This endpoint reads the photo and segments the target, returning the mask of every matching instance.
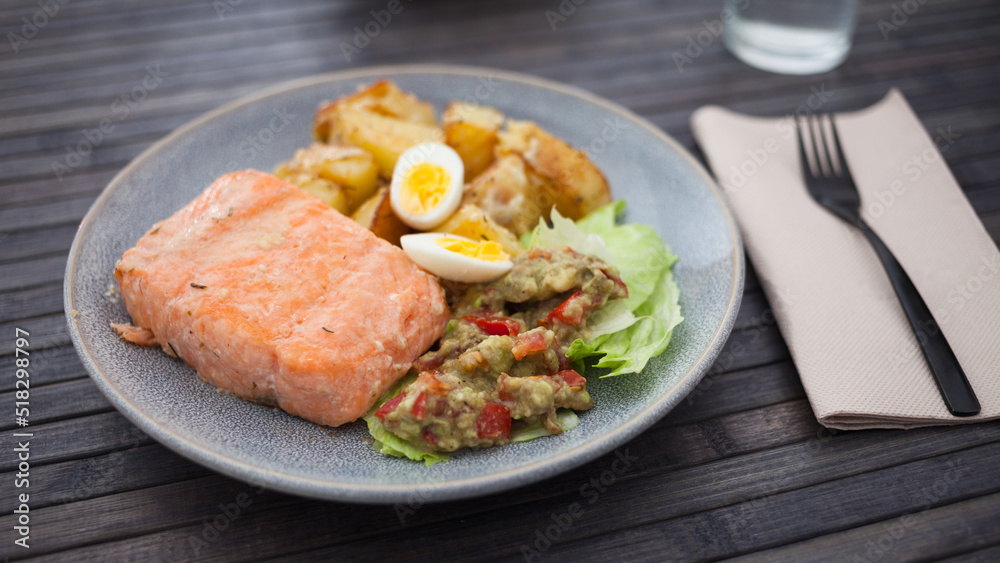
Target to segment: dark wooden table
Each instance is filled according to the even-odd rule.
[[[348,61],[343,47],[390,2],[320,0],[286,3],[240,0],[178,0],[157,5],[135,0],[6,0],[0,8],[0,327],[3,447],[0,462],[0,557],[66,560],[447,560],[460,559],[593,560],[702,560],[735,556],[772,561],[1000,560],[1000,422],[906,431],[829,432],[817,424],[751,267],[736,328],[718,361],[700,387],[669,415],[621,450],[630,457],[623,473],[614,453],[549,480],[505,493],[460,502],[366,506],[320,502],[257,489],[182,459],[138,431],[111,407],[87,376],[69,341],[62,308],[62,282],[67,252],[79,221],[110,178],[149,145],[189,119],[242,95],[280,81],[333,70],[386,63],[441,62],[481,65],[521,71],[573,84],[630,107],[694,150],[688,117],[701,104],[714,103],[761,115],[782,115],[806,104],[816,89],[829,93],[827,111],[854,109],[873,103],[893,85],[902,89],[929,131],[948,130],[955,139],[944,156],[994,239],[1000,236],[1000,4],[994,0],[883,0],[863,2],[853,49],[845,66],[812,78],[776,76],[752,69],[736,61],[710,32],[721,10],[720,1],[560,1],[404,1],[400,12]],[[17,328],[29,331],[32,356],[30,488],[16,488],[14,343]],[[30,549],[15,546],[17,494],[30,493]],[[129,94],[158,66],[163,80],[133,104]],[[105,117],[114,118],[115,129],[97,138],[93,131]],[[674,53],[692,58],[679,71]]]

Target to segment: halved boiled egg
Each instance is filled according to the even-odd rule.
[[[421,233],[401,236],[400,242],[403,249],[413,261],[433,274],[445,279],[469,283],[487,282],[500,277],[512,268],[513,264],[510,257],[497,242],[484,240],[478,241],[456,235],[443,233]]]
[[[418,230],[429,230],[443,223],[460,205],[463,191],[464,167],[461,158],[456,151],[446,144],[429,142],[412,147],[401,154],[395,166],[391,182],[390,201],[393,211],[404,223]]]

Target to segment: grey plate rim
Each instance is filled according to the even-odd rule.
[[[393,503],[415,498],[430,502],[481,496],[521,486],[550,477],[588,462],[623,444],[649,427],[667,413],[697,385],[720,352],[734,325],[743,292],[745,268],[742,241],[731,212],[716,181],[686,149],[655,125],[622,106],[573,86],[522,73],[486,67],[439,64],[405,64],[369,67],[331,72],[284,82],[242,97],[208,112],[181,126],[149,147],[116,174],[94,202],[81,222],[69,252],[64,280],[64,310],[72,342],[84,366],[103,394],[127,419],[164,446],[189,459],[226,475],[274,490],[310,498],[361,503]],[[146,160],[156,157],[160,149],[187,133],[228,112],[294,90],[333,81],[373,79],[391,74],[438,74],[466,76],[488,75],[552,91],[597,105],[647,130],[680,155],[703,179],[714,195],[724,215],[733,249],[731,289],[724,317],[706,348],[690,370],[663,396],[624,424],[607,432],[599,439],[566,451],[546,460],[519,467],[441,483],[403,484],[366,484],[346,483],[285,474],[255,466],[249,462],[216,452],[176,433],[148,417],[112,384],[92,358],[74,323],[74,297],[71,284],[83,235],[92,225],[90,219],[122,181]]]

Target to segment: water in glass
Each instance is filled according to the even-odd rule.
[[[857,8],[857,0],[724,0],[727,23],[724,36],[726,46],[735,55],[746,63],[761,69],[784,74],[813,74],[828,71],[844,61],[850,48]]]

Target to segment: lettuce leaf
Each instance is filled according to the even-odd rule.
[[[640,372],[651,358],[663,352],[669,344],[673,329],[683,320],[678,303],[679,290],[669,269],[666,269],[661,280],[650,297],[634,311],[638,321],[626,329],[606,336],[586,356],[604,354],[595,365],[602,368],[609,368],[613,371],[601,377]],[[572,359],[578,359],[572,353],[572,345],[569,356]]]
[[[600,208],[574,224],[553,209],[551,228],[541,222],[527,239],[529,247],[568,246],[579,252],[597,255],[617,268],[629,290],[629,297],[619,302],[612,301],[590,319],[593,332],[588,343],[579,339],[571,343],[567,355],[578,367],[584,358],[600,356],[595,366],[612,369],[605,377],[640,372],[652,357],[662,353],[669,343],[672,330],[683,320],[678,302],[679,291],[670,270],[677,259],[650,226],[638,224],[617,225],[616,220],[624,208],[624,201],[619,201]]]
[[[595,256],[609,263],[615,261],[599,232],[587,233],[571,220],[563,216],[553,207],[550,218],[553,226],[548,228],[543,218],[528,237],[525,247],[550,248],[557,248],[568,246],[578,252]]]
[[[511,442],[522,442],[531,440],[537,438],[552,435],[541,423],[522,427],[511,431]],[[579,422],[579,418],[575,411],[567,408],[558,410],[556,414],[556,419],[564,433],[578,426]]]
[[[390,391],[386,393],[370,411],[363,417],[367,424],[369,432],[374,439],[373,447],[378,452],[395,457],[406,458],[416,461],[423,461],[427,467],[440,462],[448,461],[451,457],[443,453],[426,451],[388,431],[374,414],[381,406],[401,393],[405,387],[414,381],[416,377],[412,374],[399,380]]]

